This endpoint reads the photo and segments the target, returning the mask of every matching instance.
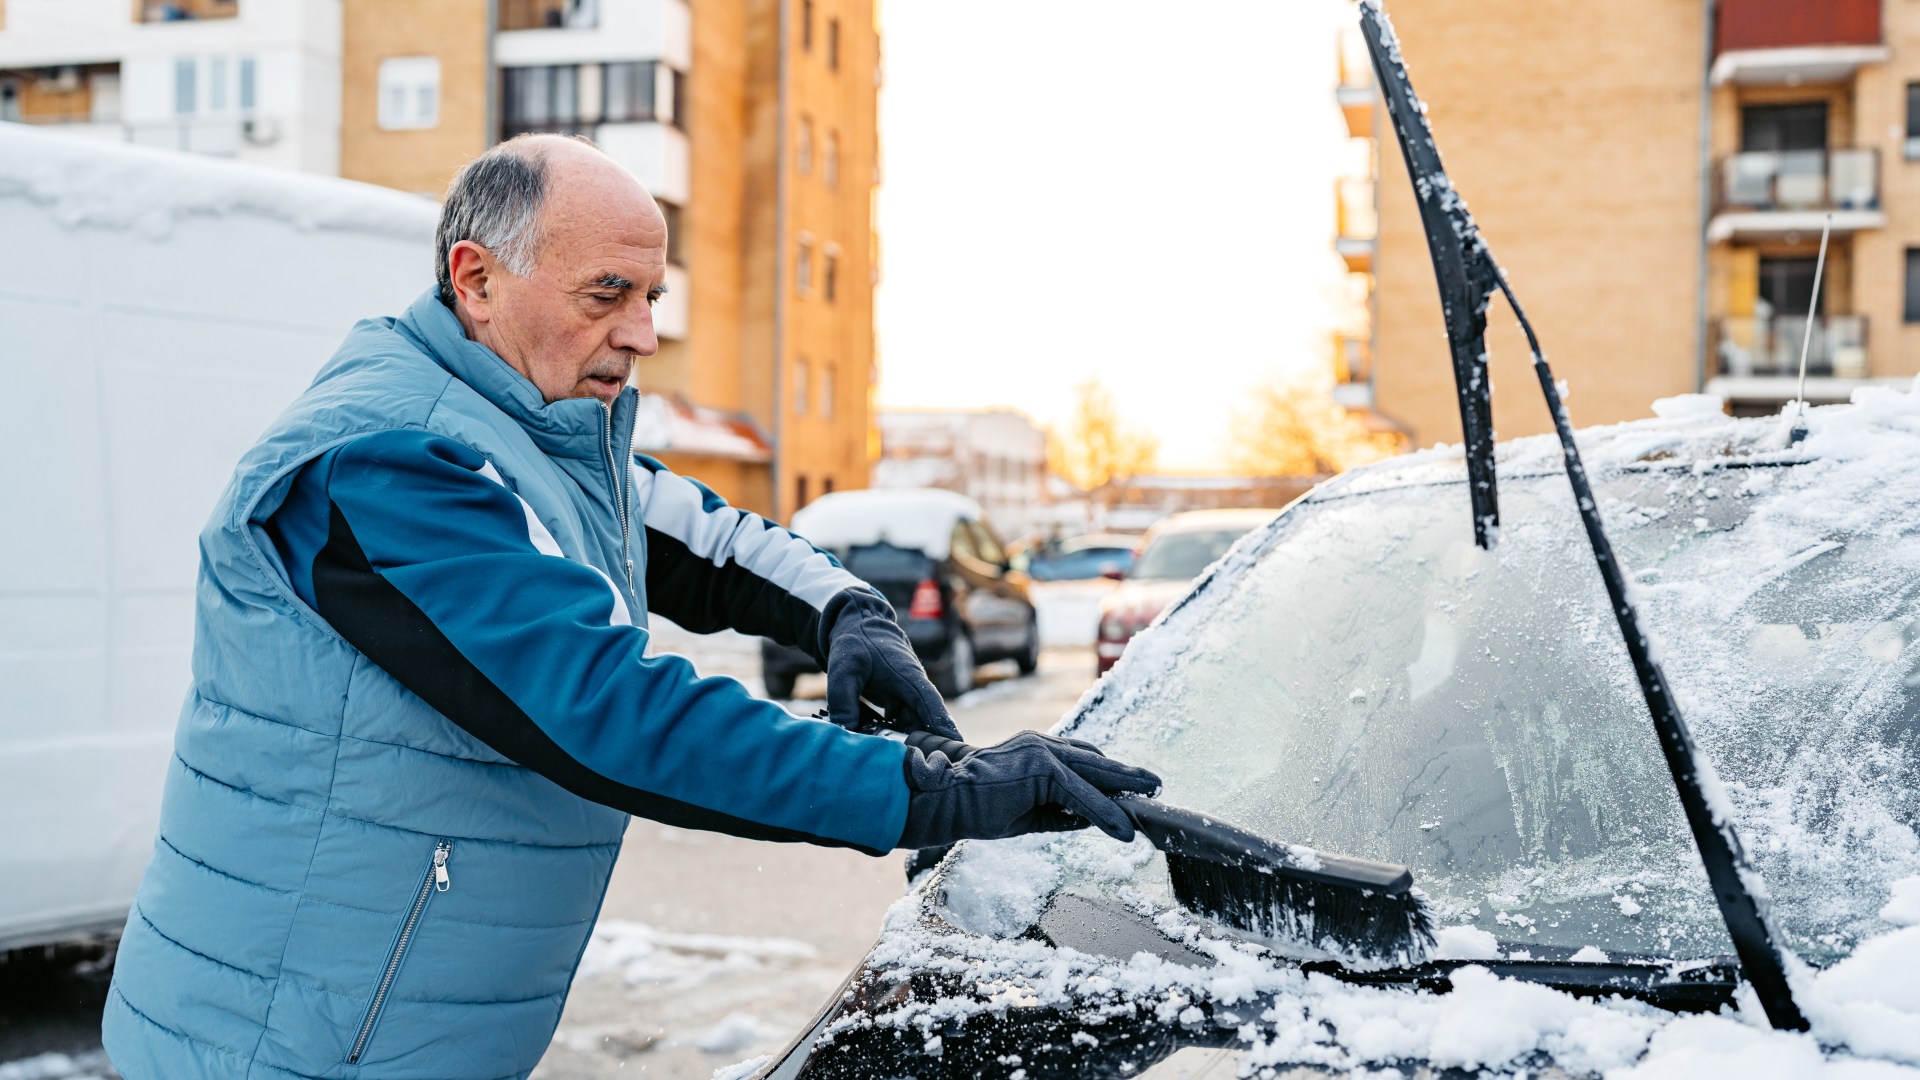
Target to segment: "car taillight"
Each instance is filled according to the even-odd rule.
[[[908,612],[909,618],[939,619],[943,613],[943,604],[937,584],[931,580],[924,580],[918,584],[912,596]]]

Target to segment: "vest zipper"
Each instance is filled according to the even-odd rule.
[[[624,566],[630,593],[635,593],[634,565],[631,553],[630,488],[630,469],[622,470],[614,451],[613,421],[616,399],[605,407],[605,447],[613,488],[613,502],[621,527]],[[632,443],[631,428],[628,437],[628,445]]]
[[[428,873],[423,879],[403,929],[385,968],[381,981],[347,1060],[347,1064],[357,1064],[369,1039],[425,907],[433,892],[447,892],[450,888],[450,878],[446,866],[451,850],[451,842],[443,839],[436,846]]]

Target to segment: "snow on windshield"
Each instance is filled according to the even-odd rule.
[[[1123,1012],[1173,1025],[1237,1019],[1246,1064],[1313,1063],[1342,1067],[1410,1060],[1465,1067],[1513,1065],[1541,1052],[1574,1073],[1634,1067],[1624,1076],[1704,1075],[1735,1059],[1769,1063],[1782,1077],[1820,1076],[1823,1046],[1920,1067],[1920,848],[1915,739],[1920,689],[1920,475],[1920,397],[1868,389],[1851,406],[1813,409],[1808,441],[1789,453],[1784,423],[1681,416],[1581,434],[1605,515],[1695,734],[1716,764],[1792,947],[1826,968],[1796,980],[1814,1037],[1775,1034],[1730,1017],[1679,1017],[1620,1000],[1594,1003],[1462,968],[1449,995],[1362,990],[1282,964],[1252,944],[1222,939],[1173,904],[1159,856],[1088,834],[966,844],[947,864],[935,910],[964,934],[930,932],[918,894],[898,904],[874,959],[877,969],[947,971],[976,993],[911,1004],[876,1021],[924,1032],[984,1008],[1051,1003],[1093,1018]],[[1442,949],[1457,958],[1586,960],[1724,955],[1728,950],[1575,516],[1551,439],[1502,446],[1505,533],[1493,554],[1471,548],[1458,451],[1435,450],[1337,481],[1237,547],[1131,647],[1119,667],[1084,699],[1070,730],[1162,771],[1169,800],[1217,812],[1281,840],[1408,863],[1443,914]],[[1142,953],[1122,962],[1021,938],[1055,890],[1121,902],[1206,958],[1189,966]]]

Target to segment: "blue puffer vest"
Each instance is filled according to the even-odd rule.
[[[626,467],[635,396],[629,389],[610,411],[585,398],[546,404],[532,384],[464,335],[451,313],[429,292],[401,318],[361,322],[313,383],[242,460],[201,538],[192,688],[180,720],[155,849],[127,924],[103,1027],[109,1057],[128,1080],[379,1077],[383,1080],[525,1077],[547,1048],[596,917],[628,820],[492,753],[364,658],[295,597],[261,524],[281,502],[298,468],[357,435],[399,428],[423,429],[464,443],[487,457],[547,526],[568,557],[590,563],[625,587],[622,530],[614,510],[608,456]],[[628,593],[628,609],[643,620],[646,597]]]

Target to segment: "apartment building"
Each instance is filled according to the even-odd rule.
[[[82,134],[327,173],[436,197],[461,164],[497,141],[530,131],[585,134],[634,172],[655,195],[670,225],[668,293],[655,312],[662,350],[639,365],[634,381],[651,396],[645,447],[740,504],[782,519],[823,491],[865,486],[877,444],[869,395],[874,381],[872,294],[878,271],[872,212],[878,157],[876,117],[880,41],[873,0],[866,0],[631,0],[0,0],[0,119],[48,125]]]
[[[882,411],[878,416],[882,452],[872,471],[874,487],[916,488],[935,487],[956,491],[976,500],[1002,538],[1012,539],[1038,531],[1058,518],[1051,512],[1047,484],[1047,434],[1023,414],[1009,409],[955,410],[895,410]]]
[[[1920,7],[1884,0],[1617,0],[1605,5],[1545,5],[1526,0],[1393,0],[1387,6],[1450,170],[1543,338],[1580,425],[1645,417],[1651,399],[1692,390],[1721,394],[1734,414],[1772,414],[1794,395],[1802,345],[1807,345],[1809,400],[1844,401],[1858,385],[1908,381],[1920,368]],[[1357,34],[1341,42],[1342,78],[1335,96],[1354,138],[1368,141],[1368,171],[1341,186],[1337,248],[1366,298],[1364,324],[1353,332],[1343,394],[1407,428],[1416,446],[1460,438],[1439,306],[1414,199]],[[1503,437],[1550,431],[1521,333],[1496,299],[1489,325],[1496,430]],[[1832,236],[1817,306],[1814,281],[1821,229],[1831,219]]]

